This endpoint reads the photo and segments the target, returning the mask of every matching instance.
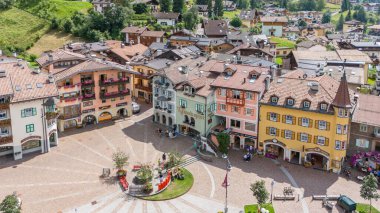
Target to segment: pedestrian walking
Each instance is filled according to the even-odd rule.
[[[163,153],[162,157],[163,161],[166,161],[166,153]]]

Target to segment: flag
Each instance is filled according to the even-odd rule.
[[[229,177],[227,177],[228,173],[227,172],[224,180],[222,184],[223,188],[224,187],[230,186],[229,185],[227,178]]]

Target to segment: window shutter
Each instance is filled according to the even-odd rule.
[[[280,122],[280,115],[276,113],[276,122]]]
[[[221,95],[221,88],[219,88],[218,91],[218,95]]]
[[[295,125],[296,123],[296,117],[294,115],[292,118],[292,124]]]
[[[218,104],[218,110],[221,110],[221,104]]]
[[[302,117],[298,118],[298,125],[301,126],[302,124],[302,118],[300,118]]]
[[[279,136],[279,129],[276,129],[276,136]]]
[[[281,130],[281,137],[284,138],[285,138],[285,130]]]
[[[312,136],[308,134],[308,143],[311,143],[312,137]]]
[[[294,140],[295,138],[295,132],[292,131],[291,139]]]
[[[311,119],[309,119],[309,128],[312,128],[313,122],[313,120]]]
[[[21,117],[25,117],[25,110],[21,110]]]
[[[326,122],[326,130],[329,131],[330,129],[330,122]]]
[[[267,120],[270,120],[270,112],[268,112],[267,115]]]
[[[282,115],[282,123],[285,123],[286,119],[286,115]]]
[[[266,127],[266,134],[269,135],[270,129],[269,127]]]
[[[297,133],[297,140],[300,141],[301,141],[301,133]]]
[[[254,109],[251,109],[251,114],[253,117],[254,113]]]
[[[317,144],[318,138],[318,136],[314,136],[314,144]]]
[[[329,138],[325,138],[325,146],[329,146]]]
[[[318,126],[319,123],[319,120],[315,120],[315,128],[318,129],[319,128],[319,124]]]

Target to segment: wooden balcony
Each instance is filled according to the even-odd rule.
[[[227,97],[226,100],[226,104],[229,105],[244,106],[245,104],[245,99],[243,98],[244,99],[239,99],[231,98]]]
[[[81,113],[76,113],[72,114],[63,114],[59,115],[59,116],[58,118],[62,120],[64,120],[80,117],[81,115]]]
[[[127,90],[115,91],[117,92],[102,93],[100,94],[100,98],[103,99],[117,98],[118,97],[126,96],[130,95],[130,90],[126,89]]]
[[[81,87],[94,87],[95,85],[94,81],[92,80],[83,80],[85,81],[81,81]]]
[[[87,101],[96,99],[95,94],[84,94],[83,98],[82,96],[82,101]]]
[[[152,88],[150,87],[146,87],[142,85],[138,84],[135,84],[135,88],[141,90],[143,90],[147,92],[152,92]]]
[[[10,125],[11,123],[11,119],[9,118],[4,119],[0,120],[0,125]]]
[[[123,78],[111,79],[103,80],[99,80],[99,85],[102,86],[116,85],[121,84],[125,84],[130,82],[130,78],[129,77],[125,77]]]
[[[7,102],[5,103],[0,103],[0,110],[7,109],[9,109],[9,104],[11,104]]]
[[[48,120],[52,119],[56,119],[58,117],[58,113],[56,112],[46,112],[46,119]]]
[[[12,136],[8,136],[2,137],[0,135],[0,145],[9,144],[7,143],[12,143],[13,141],[13,137]]]

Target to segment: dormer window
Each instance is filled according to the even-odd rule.
[[[303,108],[308,109],[310,108],[310,102],[308,101],[304,101],[303,104]]]
[[[323,111],[327,111],[327,104],[326,103],[322,103],[321,105],[320,103],[320,110]]]
[[[294,99],[290,98],[288,98],[287,101],[287,105],[289,106],[293,106],[294,104]]]
[[[273,104],[277,104],[278,102],[278,97],[276,96],[272,96],[271,99],[271,103]]]

